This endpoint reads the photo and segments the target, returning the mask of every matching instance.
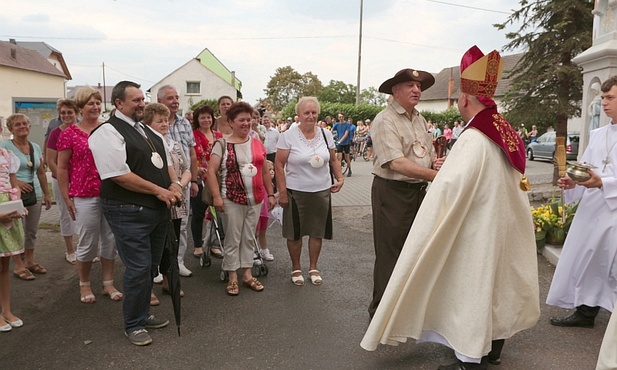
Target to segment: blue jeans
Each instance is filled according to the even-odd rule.
[[[150,297],[153,279],[156,274],[161,260],[170,214],[166,208],[155,209],[104,198],[101,198],[102,210],[115,237],[118,253],[125,267],[123,282],[124,297],[123,302],[123,312],[125,329],[126,333],[145,328],[146,320],[149,316],[150,304]]]

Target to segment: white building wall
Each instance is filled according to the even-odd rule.
[[[236,89],[230,85],[195,59],[193,59],[156,84],[151,87],[151,102],[157,102],[156,95],[160,87],[168,84],[174,86],[178,91],[180,98],[180,110],[183,112],[189,111],[191,105],[205,99],[217,99],[221,96],[226,95],[236,98]],[[187,94],[187,82],[200,82],[200,93],[196,94]]]
[[[14,101],[35,101],[40,102],[47,101],[55,103],[60,98],[65,97],[65,79],[62,77],[18,69],[0,66],[0,102],[0,121],[4,128],[6,126],[5,122],[7,117],[14,113]],[[47,113],[29,118],[32,126],[30,135],[32,140],[38,143],[42,143],[42,139],[48,124],[50,120],[57,116],[55,114]]]

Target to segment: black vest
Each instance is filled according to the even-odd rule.
[[[130,124],[116,117],[112,117],[109,121],[103,124],[110,124],[125,138],[125,146],[127,159],[126,162],[132,173],[163,188],[167,189],[171,184],[168,171],[168,166],[165,146],[162,139],[158,136],[148,127],[144,127],[144,131],[152,144],[163,160],[163,169],[156,168],[151,161],[152,150],[149,144],[141,134]],[[100,196],[103,198],[113,199],[131,204],[135,204],[151,208],[159,208],[166,207],[165,203],[157,199],[155,195],[146,194],[132,191],[122,187],[111,179],[102,180]]]

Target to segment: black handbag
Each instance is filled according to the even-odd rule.
[[[28,184],[32,187],[32,191],[26,193],[21,191],[21,199],[24,207],[34,206],[37,202],[37,198],[34,186],[34,181]],[[32,165],[31,170],[33,180],[34,178],[34,150],[32,145],[29,141],[30,159]]]

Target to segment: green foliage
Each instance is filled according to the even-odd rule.
[[[346,84],[342,81],[331,80],[327,86],[325,86],[318,97],[319,100],[325,102],[339,103],[350,104],[354,104],[356,99],[356,90],[355,86],[350,84]]]
[[[331,116],[336,122],[336,117],[338,113],[343,113],[346,118],[352,117],[354,123],[359,120],[373,119],[385,107],[363,104],[355,107],[355,104],[336,103],[328,102],[320,102],[321,110],[319,116],[319,120],[323,120],[327,115]],[[294,100],[284,107],[284,108],[281,112],[281,118],[293,117],[295,114],[295,105],[297,101]]]
[[[310,72],[301,75],[290,66],[277,68],[267,85],[267,87],[264,91],[271,106],[274,111],[280,111],[292,101],[297,99],[302,96],[319,96],[323,88],[323,85],[316,75]]]
[[[191,111],[195,111],[198,107],[202,105],[206,105],[210,106],[213,110],[215,112],[217,112],[217,100],[215,99],[204,99],[206,100],[202,100],[196,103],[191,105],[190,108]]]
[[[511,41],[505,46],[505,50],[518,50],[522,48],[527,50],[521,60],[510,72],[511,85],[503,100],[508,119],[514,124],[522,123],[528,126],[535,124],[542,128],[554,124],[559,135],[565,135],[568,118],[580,114],[580,106],[583,82],[580,68],[572,62],[572,58],[591,46],[593,18],[591,12],[594,3],[587,0],[540,0],[534,1],[520,0],[520,9],[515,11],[504,23],[493,25],[501,31],[508,25],[515,23],[521,23],[519,31],[507,33],[506,37]]]
[[[443,128],[443,125],[447,123],[449,124],[451,129],[454,121],[463,121],[458,108],[452,107],[448,109],[441,112],[423,111],[420,112],[423,117],[428,121],[430,120],[434,123],[440,124],[440,127]]]
[[[361,104],[366,104],[378,106],[386,106],[387,100],[387,95],[378,91],[376,87],[369,87],[362,90],[360,98],[361,100]]]

